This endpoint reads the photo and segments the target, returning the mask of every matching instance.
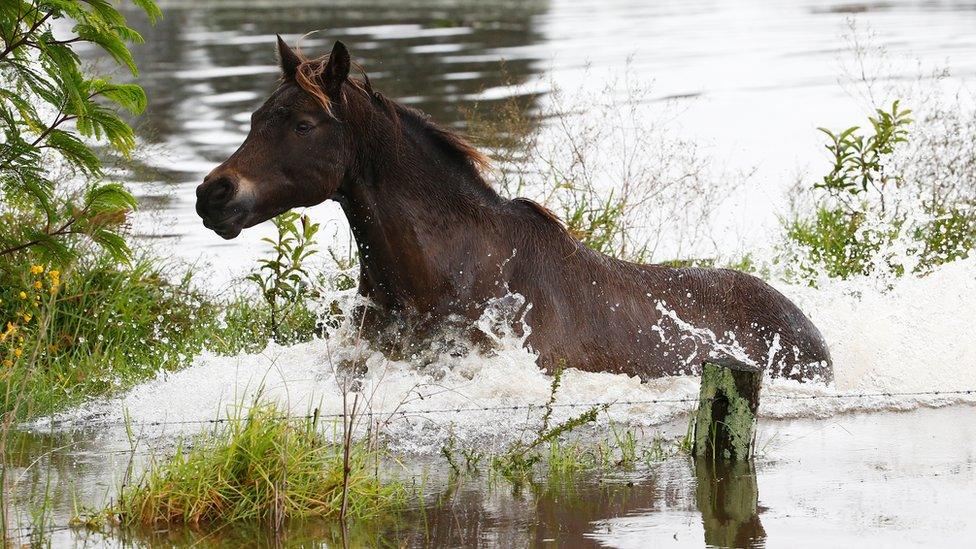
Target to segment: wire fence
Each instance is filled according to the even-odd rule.
[[[702,403],[699,397],[687,397],[685,398],[664,398],[568,403],[549,403],[545,404],[529,403],[506,405],[445,407],[432,409],[400,409],[381,411],[365,410],[356,412],[356,417],[381,418],[392,419],[396,418],[417,417],[434,414],[449,414],[483,412],[495,412],[540,411],[548,409],[583,409],[662,404],[681,404]],[[860,392],[800,395],[771,394],[762,396],[760,400],[792,400],[797,401],[851,399],[886,398],[953,397],[976,395],[976,389],[959,389],[898,392]],[[91,428],[116,426],[145,427],[160,427],[182,425],[217,425],[231,422],[237,419],[232,417],[206,419],[135,421],[72,418],[48,421],[44,425],[53,429],[70,427]],[[346,415],[341,412],[331,413],[320,413],[316,411],[308,414],[282,416],[282,419],[296,420],[339,419]]]

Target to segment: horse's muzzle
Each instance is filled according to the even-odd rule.
[[[239,235],[243,228],[247,217],[247,209],[238,196],[239,183],[236,177],[224,175],[216,175],[212,171],[196,189],[196,211],[203,221],[204,226],[212,230],[224,239],[231,239]]]

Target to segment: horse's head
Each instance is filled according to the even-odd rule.
[[[328,60],[306,60],[278,38],[278,46],[282,75],[281,84],[262,106],[252,114],[249,134],[236,152],[209,173],[198,187],[196,209],[206,226],[225,239],[234,238],[244,229],[272,218],[294,207],[316,205],[332,197],[337,191],[354,156],[352,138],[342,123],[343,99],[343,84],[347,82],[350,66],[349,52],[341,42],[336,42]]]

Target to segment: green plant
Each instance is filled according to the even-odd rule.
[[[877,108],[875,116],[868,117],[873,133],[867,134],[858,134],[859,126],[852,126],[836,134],[825,128],[817,128],[828,137],[829,141],[826,147],[831,155],[833,163],[831,171],[818,183],[814,184],[814,188],[824,189],[835,195],[843,193],[857,195],[873,189],[883,197],[883,192],[893,176],[885,172],[883,160],[894,151],[896,145],[907,141],[908,127],[912,122],[910,109],[901,109],[896,99],[888,112]],[[880,206],[884,207],[883,199]]]
[[[368,518],[397,508],[406,493],[399,483],[381,481],[372,471],[375,454],[367,445],[354,441],[346,445],[333,443],[323,435],[317,419],[292,419],[273,404],[257,402],[245,413],[239,411],[229,415],[226,426],[214,433],[204,433],[189,446],[180,446],[172,458],[151,466],[138,483],[122,491],[109,513],[126,526],[148,526],[172,524],[205,525],[238,521],[255,520],[279,524],[282,520],[315,517],[338,517],[343,508],[349,517]]]
[[[622,243],[625,239],[627,230],[624,224],[627,207],[626,200],[615,198],[613,190],[609,192],[606,197],[602,197],[592,189],[575,189],[568,183],[562,187],[571,191],[560,202],[559,206],[568,232],[575,238],[591,249],[604,254],[615,256],[619,254]],[[639,262],[645,254],[646,250],[639,250],[629,258]]]
[[[784,228],[787,239],[801,248],[812,265],[803,265],[809,271],[806,276],[814,276],[821,268],[825,274],[832,278],[847,278],[853,275],[865,275],[870,272],[873,259],[897,233],[897,227],[888,232],[881,232],[874,230],[862,230],[863,221],[865,217],[863,213],[849,213],[842,209],[818,207],[812,217],[799,217],[786,222]]]
[[[611,424],[611,433],[614,442],[619,452],[619,460],[616,465],[623,467],[631,467],[637,462],[638,450],[638,446],[636,436],[632,430],[619,428],[615,425]]]
[[[259,260],[260,267],[246,278],[257,285],[267,306],[269,314],[267,322],[269,332],[274,340],[280,343],[290,342],[284,337],[282,326],[303,309],[309,284],[309,275],[305,268],[305,261],[316,252],[314,248],[314,238],[319,229],[319,224],[311,222],[308,217],[292,212],[286,212],[273,219],[278,234],[275,239],[269,238],[261,239],[272,246],[272,258]]]
[[[550,428],[550,422],[557,392],[561,383],[562,369],[556,368],[550,388],[550,397],[545,407],[543,421],[532,440],[528,441],[519,440],[513,443],[503,452],[492,457],[490,461],[492,471],[499,473],[502,477],[516,485],[523,483],[531,478],[534,466],[543,461],[543,454],[539,451],[544,443],[550,443],[550,465],[558,461],[552,458],[552,451],[559,447],[558,442],[561,437],[587,424],[595,422],[600,411],[606,409],[606,405],[593,407]]]
[[[193,287],[193,273],[179,265],[137,255],[128,265],[120,265],[107,253],[76,259],[66,273],[38,265],[12,265],[16,271],[28,272],[22,283],[2,293],[0,308],[11,319],[0,337],[0,352],[4,353],[4,368],[0,370],[0,412],[15,412],[18,419],[36,417],[76,403],[84,397],[107,395],[164,370],[174,370],[184,365],[203,348],[221,343],[223,331],[217,320],[223,305]]]
[[[681,451],[680,450],[680,445],[683,439],[676,444],[669,444],[663,437],[654,437],[649,446],[643,449],[642,454],[643,461],[648,465],[661,462]]]
[[[810,189],[816,206],[812,213],[798,212],[782,220],[788,247],[796,250],[787,254],[786,264],[793,273],[813,284],[822,273],[835,279],[876,274],[878,270],[898,276],[909,272],[923,273],[940,264],[965,257],[976,247],[976,211],[962,204],[945,205],[935,200],[921,198],[931,193],[927,188],[942,185],[939,181],[909,181],[891,160],[898,148],[910,145],[908,128],[913,123],[910,110],[902,109],[896,100],[888,110],[877,109],[875,115],[869,118],[870,130],[864,134],[857,125],[836,133],[820,128],[828,139],[826,147],[831,156],[831,170]],[[799,261],[794,260],[791,253],[798,253]]]
[[[6,366],[0,372],[4,432],[0,441],[0,455],[4,450],[7,428],[14,419],[32,413],[18,410],[19,404],[43,393],[41,408],[64,397],[48,383],[57,379],[57,389],[69,385],[66,378],[90,375],[84,366],[97,365],[96,361],[70,365],[78,370],[68,375],[64,366],[50,366],[68,353],[54,336],[91,320],[91,310],[73,311],[77,318],[58,313],[72,310],[71,303],[86,300],[63,289],[72,273],[85,271],[93,258],[108,257],[117,264],[130,261],[132,253],[122,234],[128,213],[135,207],[135,200],[120,184],[103,182],[103,160],[93,149],[128,156],[136,145],[133,129],[122,119],[122,113],[138,114],[146,107],[146,96],[138,85],[113,83],[107,78],[85,72],[77,47],[98,47],[135,76],[136,71],[127,44],[142,41],[116,6],[104,0],[14,0],[0,3],[0,227],[0,289],[17,291],[0,297],[0,321],[6,337],[0,346]],[[151,0],[132,1],[155,23],[161,13]],[[94,333],[92,354],[98,357],[110,334]],[[80,258],[89,263],[81,268],[74,263]],[[52,275],[64,273],[64,283]],[[67,330],[57,323],[67,321]]]
[[[914,241],[922,243],[918,253],[920,266],[924,268],[965,258],[976,248],[976,212],[971,205],[968,209],[963,205],[942,206],[933,205],[927,210],[930,218],[912,229]]]
[[[349,290],[357,287],[357,279],[349,273],[359,265],[359,255],[354,251],[351,245],[345,257],[341,257],[330,247],[328,250],[330,256],[338,271],[330,279],[330,286],[335,289],[341,291]]]
[[[119,260],[128,258],[128,247],[117,231],[136,201],[121,185],[101,183],[102,163],[85,140],[108,143],[115,151],[127,156],[136,145],[133,131],[118,114],[121,109],[137,115],[146,107],[146,95],[137,84],[116,84],[103,77],[85,75],[74,49],[83,44],[99,47],[134,75],[138,74],[126,43],[141,42],[141,36],[128,26],[122,13],[109,2],[103,0],[11,1],[0,5],[0,77],[0,131],[4,135],[0,147],[0,188],[4,196],[6,222],[0,232],[0,257],[8,257],[19,252],[32,251],[62,264],[75,253],[68,236],[85,235]],[[73,190],[57,183],[65,177],[64,171],[52,170],[51,166],[63,165],[68,175],[77,174],[84,179],[81,190]],[[155,23],[161,12],[151,0],[133,0]],[[71,21],[70,33],[55,32],[51,24],[56,20]]]

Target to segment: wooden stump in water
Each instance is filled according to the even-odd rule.
[[[755,438],[756,421],[762,373],[758,368],[738,361],[723,359],[704,363],[701,385],[699,408],[695,417],[692,455],[696,458],[748,460],[752,457]]]

